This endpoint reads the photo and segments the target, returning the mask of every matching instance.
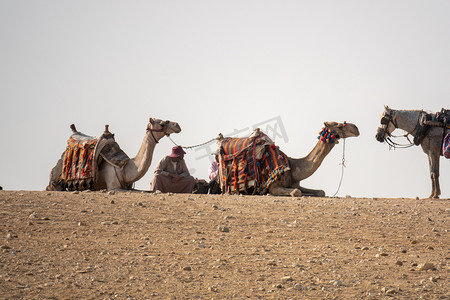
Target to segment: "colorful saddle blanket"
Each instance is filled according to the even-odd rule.
[[[276,180],[289,168],[287,156],[274,144],[268,136],[260,131],[255,131],[249,138],[227,138],[220,141],[219,144],[220,178],[222,191],[230,193],[234,192],[239,193],[239,191],[247,191],[250,187],[254,187],[253,193],[266,194],[271,184]]]
[[[102,160],[118,168],[122,168],[128,161],[129,157],[123,152],[115,141],[112,134],[104,134],[99,138],[92,137],[79,132],[74,132],[69,138],[67,142],[67,146],[63,156],[63,160],[61,178],[65,183],[66,188],[70,190],[82,190],[87,189],[96,190],[100,188],[96,183],[96,175],[98,167]]]
[[[442,152],[442,154],[445,158],[450,159],[450,131],[445,137],[443,141]]]
[[[94,166],[93,162],[95,147],[99,139],[75,132],[69,139],[63,159],[62,179],[66,182],[75,183],[86,185],[93,185],[94,173]]]

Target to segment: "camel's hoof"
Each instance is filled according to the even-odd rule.
[[[302,193],[299,189],[295,189],[289,194],[293,197],[299,197],[303,194]]]
[[[325,192],[323,190],[319,190],[321,191],[318,191],[316,195],[318,196],[316,197],[325,197]]]

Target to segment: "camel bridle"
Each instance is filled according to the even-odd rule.
[[[168,121],[163,121],[158,124],[162,127],[158,129],[152,127],[153,124],[148,124],[147,129],[147,131],[150,131],[152,137],[155,142],[155,143],[159,143],[157,139],[155,137],[153,133],[154,132],[164,132],[166,136],[170,136],[169,135],[166,131],[170,123],[170,121],[166,120]]]

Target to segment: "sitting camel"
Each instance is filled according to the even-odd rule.
[[[268,137],[257,129],[249,138],[227,138],[219,137],[219,156],[221,168],[219,170],[221,187],[223,192],[238,192],[249,193],[253,188],[253,193],[270,194],[276,196],[294,196],[309,195],[323,197],[326,193],[322,190],[308,189],[300,186],[300,181],[306,179],[314,173],[341,138],[354,137],[359,136],[359,131],[356,125],[349,123],[326,122],[324,127],[320,134],[318,142],[314,148],[307,156],[297,159],[288,157],[278,149]],[[263,155],[261,151],[267,151]],[[270,145],[268,149],[265,145]],[[249,157],[247,153],[252,153]]]
[[[146,173],[151,165],[154,149],[159,140],[166,135],[168,136],[172,133],[180,133],[181,129],[178,123],[169,121],[163,121],[159,119],[150,118],[142,144],[137,154],[134,158],[128,158],[119,166],[106,159],[101,159],[96,167],[97,171],[95,175],[94,183],[91,189],[96,190],[105,189],[109,190],[122,189],[128,190],[132,188],[133,183],[142,178]],[[67,183],[62,178],[64,152],[57,164],[51,171],[49,184],[45,190],[65,191]],[[108,137],[110,141],[113,135],[108,131],[108,126],[106,126],[105,132],[102,137]],[[75,126],[71,126],[74,133],[85,137],[88,137],[76,131]],[[81,186],[77,189],[83,189]]]
[[[289,157],[288,158],[290,169],[284,175],[283,179],[272,184],[269,189],[269,194],[277,196],[294,196],[309,195],[321,197],[325,196],[325,192],[322,190],[318,190],[308,189],[300,186],[300,181],[301,181],[311,176],[319,167],[325,158],[339,141],[342,138],[355,137],[359,136],[359,131],[356,125],[349,123],[325,122],[323,131],[333,132],[334,130],[335,139],[333,143],[327,142],[327,139],[319,139],[316,145],[308,155],[302,158],[297,159]]]

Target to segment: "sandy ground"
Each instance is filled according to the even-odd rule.
[[[450,200],[350,198],[296,198],[261,196],[167,194],[133,193],[0,191],[0,299],[149,299],[241,299],[245,298],[280,299],[387,299],[450,299]]]

